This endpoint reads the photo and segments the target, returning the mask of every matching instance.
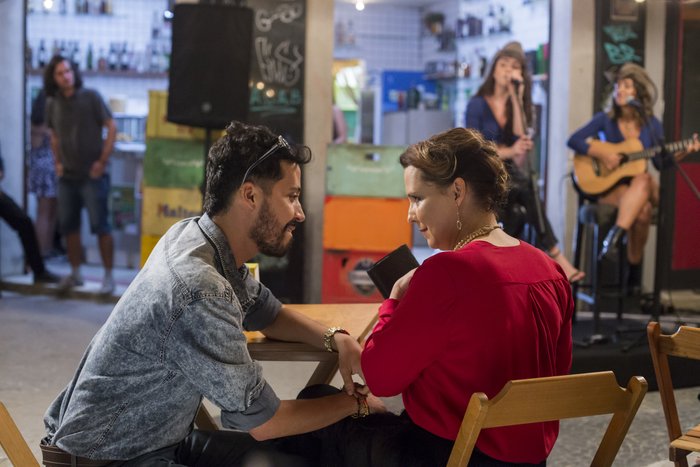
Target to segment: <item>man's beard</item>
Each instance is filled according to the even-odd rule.
[[[249,234],[251,238],[256,244],[261,253],[269,256],[278,257],[284,256],[291,246],[292,240],[285,242],[285,236],[288,226],[296,225],[296,221],[292,221],[286,224],[281,228],[273,215],[268,202],[264,201],[257,219],[251,228]]]

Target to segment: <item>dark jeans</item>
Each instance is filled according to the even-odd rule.
[[[413,423],[405,411],[400,415],[390,414],[373,414],[361,419],[347,418],[335,424],[315,432],[297,437],[295,449],[301,449],[305,452],[319,454],[312,460],[317,467],[429,467],[444,466],[449,458],[454,442],[437,436],[425,430]],[[469,467],[524,467],[532,464],[514,464],[499,461],[475,450],[469,463]],[[300,393],[299,399],[319,397],[340,392],[335,387],[324,385],[308,387]],[[543,461],[539,466],[545,466],[547,461]]]
[[[33,223],[27,214],[16,204],[14,200],[0,190],[0,216],[11,228],[17,232],[20,238],[26,259],[35,275],[45,272],[45,265],[41,256],[40,250]]]
[[[255,467],[263,466],[268,467],[306,467],[312,465],[302,457],[283,452],[277,440],[262,442],[258,442],[247,433],[243,432],[223,430],[212,432],[195,430],[179,444],[151,452],[126,462],[109,463],[109,467]]]
[[[501,219],[505,225],[509,224],[507,217],[513,212],[512,206],[516,204],[522,206],[525,210],[525,222],[531,225],[537,234],[536,237],[535,246],[547,252],[557,245],[558,241],[554,234],[552,227],[545,213],[545,208],[537,197],[530,181],[526,175],[512,163],[506,163],[506,168],[510,178],[510,190],[508,196],[507,204],[500,214]],[[537,211],[537,207],[536,203],[538,203],[543,215],[543,232],[539,232]],[[508,232],[510,235],[519,236],[521,232]]]

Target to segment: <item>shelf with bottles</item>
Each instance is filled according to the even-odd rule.
[[[103,77],[126,78],[162,79],[168,79],[168,72],[141,72],[134,70],[114,70],[106,69],[104,70],[81,70],[80,72],[83,77]],[[44,68],[30,68],[26,70],[28,76],[43,76],[44,72]]]
[[[58,0],[54,1],[36,0],[27,0],[27,15],[48,15],[52,14],[99,17],[107,17],[113,15],[113,0]]]
[[[40,74],[52,56],[59,54],[68,59],[86,75],[120,76],[125,77],[146,77],[155,78],[167,76],[170,59],[170,46],[159,41],[152,41],[146,45],[144,49],[137,50],[137,45],[126,42],[111,42],[108,50],[104,47],[93,47],[92,41],[87,45],[85,53],[81,52],[80,41],[62,41],[55,39],[50,54],[45,40],[41,39],[37,48],[36,59],[28,42],[26,46],[26,67],[29,75]]]

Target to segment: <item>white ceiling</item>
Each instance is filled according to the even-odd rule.
[[[426,6],[431,4],[436,3],[437,0],[363,0],[366,5],[378,4],[411,7],[417,7]],[[336,0],[336,2],[345,3],[350,3],[354,4],[356,0]]]

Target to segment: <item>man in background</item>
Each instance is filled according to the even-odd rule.
[[[59,277],[46,269],[45,264],[42,258],[33,223],[27,214],[19,207],[15,201],[0,189],[0,216],[11,228],[17,232],[20,238],[24,252],[25,258],[33,272],[34,283],[55,283],[59,281]],[[0,154],[0,182],[4,177],[4,161]]]
[[[80,74],[66,58],[56,54],[49,63],[44,74],[44,87],[49,98],[46,111],[47,123],[51,133],[51,142],[58,180],[58,221],[61,232],[65,235],[68,258],[71,266],[71,274],[63,279],[58,289],[65,291],[83,284],[80,268],[83,256],[80,232],[81,211],[84,206],[88,211],[92,233],[97,235],[100,253],[104,269],[104,275],[100,294],[111,294],[115,286],[112,274],[113,258],[113,240],[108,219],[108,201],[110,182],[107,165],[115,141],[116,127],[110,111],[99,94],[94,90],[83,88]],[[103,139],[103,128],[107,129],[107,137]]]

